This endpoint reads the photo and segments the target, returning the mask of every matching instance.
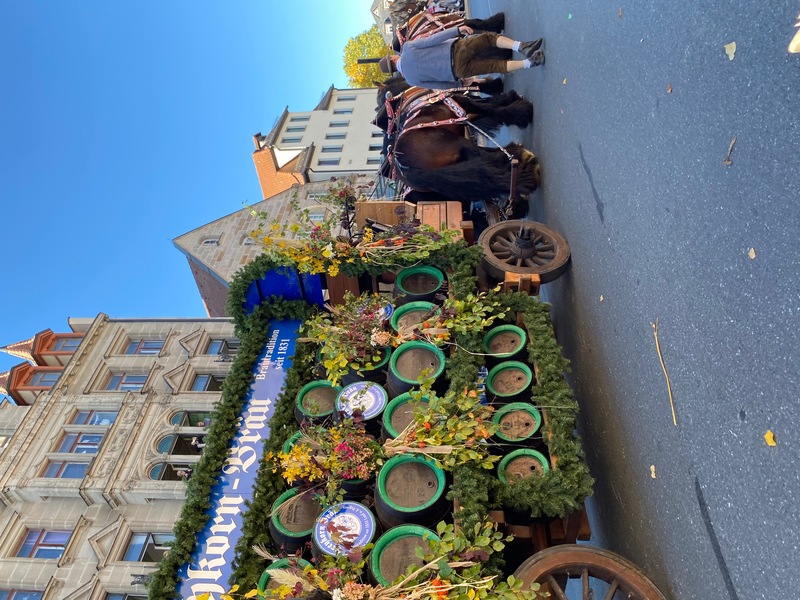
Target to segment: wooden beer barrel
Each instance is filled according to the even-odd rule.
[[[264,597],[267,590],[278,588],[281,584],[277,582],[273,582],[270,576],[270,571],[278,569],[302,571],[311,564],[303,559],[295,557],[287,557],[275,561],[264,570],[257,584],[258,594],[259,597]]]
[[[421,397],[417,403],[410,393],[404,393],[390,401],[383,413],[383,418],[382,437],[385,439],[395,439],[408,425],[414,421],[414,408],[420,404],[428,404],[428,397]]]
[[[499,427],[494,440],[501,445],[531,446],[534,442],[534,436],[539,430],[542,420],[541,414],[535,406],[527,402],[514,402],[501,407],[492,416],[492,421]]]
[[[533,476],[541,476],[548,472],[550,468],[547,458],[541,453],[535,450],[526,448],[513,451],[505,456],[500,462],[498,466],[498,476],[501,482],[508,485],[513,483],[518,480]]]
[[[269,528],[275,548],[285,552],[291,554],[304,547],[310,539],[313,527],[317,516],[322,509],[313,492],[299,494],[298,489],[292,488],[283,493],[275,502],[272,507]]]
[[[295,415],[298,423],[309,422],[315,424],[319,424],[332,417],[336,397],[342,388],[332,385],[328,380],[316,380],[308,383],[301,388],[297,395],[295,405]]]
[[[389,362],[389,369],[387,379],[387,388],[391,397],[394,398],[418,386],[418,380],[423,372],[427,372],[429,377],[435,380],[441,377],[445,368],[445,356],[441,349],[429,343],[420,341],[411,341],[399,345],[394,351]]]
[[[527,356],[527,335],[524,329],[515,325],[506,324],[494,327],[487,332],[483,340],[483,346],[486,353],[486,364],[491,367],[501,362],[512,360],[526,362]]]
[[[447,489],[444,471],[436,466],[433,461],[421,455],[409,454],[401,454],[390,458],[383,466],[378,474],[375,498],[375,508],[378,518],[385,527],[393,527],[404,524],[433,525],[443,518],[452,507],[446,496]]]
[[[395,299],[393,303],[395,307],[401,306],[410,302],[421,301],[431,302],[444,283],[444,275],[440,270],[431,266],[419,265],[403,269],[398,273],[395,281],[394,292]]]
[[[530,389],[534,382],[533,372],[527,365],[518,361],[505,361],[498,364],[489,371],[486,383],[489,399],[495,403],[506,403],[524,400],[530,400],[531,395]]]
[[[416,525],[401,525],[387,530],[377,541],[369,557],[369,566],[371,574],[378,584],[387,587],[401,575],[405,574],[408,567],[412,565],[421,566],[423,562],[416,555],[416,548],[420,547],[426,550],[428,546],[428,539],[439,540],[435,532],[427,528]]]

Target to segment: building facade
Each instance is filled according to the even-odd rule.
[[[314,110],[303,112],[289,112],[288,108],[280,115],[271,131],[266,135],[258,133],[253,136],[255,147],[253,158],[264,198],[269,198],[296,183],[316,182],[363,173],[377,173],[381,163],[383,132],[370,123],[375,117],[377,88],[339,89],[330,87]]]
[[[251,213],[251,209],[245,208],[197,228],[174,239],[173,243],[178,250],[186,256],[208,315],[212,317],[225,316],[229,283],[237,271],[264,251],[248,234],[260,223]],[[296,221],[297,213],[296,209],[307,210],[311,221],[321,221],[331,216],[330,208],[320,202],[320,198],[329,192],[330,180],[294,186],[252,206],[252,210],[264,213],[266,223],[275,222],[289,224]],[[374,189],[374,179],[365,175],[356,175],[346,177],[353,187],[365,193]]]
[[[112,319],[102,313],[93,319],[70,319],[70,333],[42,332],[30,339],[2,349],[27,360],[0,375],[0,391],[9,397],[0,410],[0,434],[4,444],[0,453],[0,597],[4,600],[139,600],[147,597],[145,582],[167,549],[185,497],[185,482],[202,453],[203,439],[238,342],[233,336],[233,325],[228,319]]]

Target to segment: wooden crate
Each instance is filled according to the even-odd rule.
[[[474,243],[473,225],[471,221],[465,221],[463,218],[463,210],[460,202],[454,201],[424,201],[418,203],[416,209],[416,217],[422,224],[427,225],[438,231],[444,229],[461,231],[463,236],[469,244]]]
[[[363,230],[367,218],[371,219],[379,223],[387,225],[395,225],[405,221],[410,221],[413,217],[415,213],[415,204],[408,202],[400,201],[376,200],[374,201],[363,201],[355,203],[355,219],[356,225],[359,231]]]

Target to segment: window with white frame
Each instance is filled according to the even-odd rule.
[[[211,338],[205,352],[208,355],[232,355],[237,353],[240,347],[241,343],[237,338]]]
[[[16,557],[25,558],[58,559],[63,555],[71,535],[71,531],[38,529],[36,530],[26,530],[26,533],[16,553]]]
[[[56,451],[60,453],[83,454],[97,454],[104,437],[104,433],[96,433],[79,432],[75,433],[65,433],[57,447]]]
[[[140,392],[143,388],[148,378],[148,374],[122,373],[112,373],[108,379],[105,386],[105,390],[110,391],[127,391]]]
[[[321,149],[322,154],[323,153],[330,153],[341,152],[343,147],[342,145],[329,145],[327,146],[323,145]]]
[[[57,339],[53,347],[53,351],[68,352],[74,352],[79,346],[83,339],[82,337],[78,338],[63,338]],[[0,600],[3,600],[1,595]]]
[[[329,127],[333,127],[337,128],[342,127],[348,127],[349,125],[349,120],[346,120],[342,121],[332,121],[329,123]]]
[[[50,460],[47,464],[42,477],[49,478],[72,479],[82,479],[88,470],[89,462],[75,461],[54,461]]]
[[[286,128],[285,132],[288,133],[297,133],[304,132],[306,128],[305,126],[290,126]]]
[[[338,102],[353,101],[357,100],[355,95],[349,95],[347,96],[338,96],[336,100]]]
[[[28,381],[27,386],[34,387],[52,387],[56,382],[62,373],[61,369],[56,371],[36,371]]]
[[[336,115],[343,115],[350,114],[354,113],[352,108],[336,108],[338,109],[334,109],[333,114]]]
[[[329,133],[325,135],[325,139],[328,140],[333,140],[346,139],[347,132],[336,132],[334,133]]]
[[[70,422],[71,424],[80,425],[94,425],[109,426],[114,423],[118,415],[118,411],[88,410],[78,410],[73,416]]]
[[[42,600],[44,592],[27,590],[4,589],[0,589],[0,600]]]
[[[155,339],[142,338],[138,339],[131,339],[128,343],[123,354],[130,355],[158,355],[163,348],[165,341],[162,339]]]
[[[191,391],[196,392],[212,392],[221,391],[224,378],[224,376],[211,374],[203,374],[197,373],[194,378],[191,387]]]
[[[295,115],[290,118],[291,123],[292,122],[304,122],[309,121],[310,117],[309,115]]]
[[[133,533],[129,542],[124,556],[122,561],[149,562],[158,563],[165,556],[176,537],[170,533]]]
[[[340,159],[338,158],[334,158],[336,159],[319,159],[317,163],[318,166],[336,166],[340,164]]]

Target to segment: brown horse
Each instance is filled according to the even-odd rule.
[[[393,167],[393,175],[417,192],[431,192],[440,197],[460,200],[465,206],[474,201],[511,201],[514,219],[527,213],[527,196],[538,187],[540,178],[538,159],[521,145],[512,143],[503,148],[478,145],[471,137],[476,130],[491,135],[503,125],[527,126],[532,121],[532,104],[512,91],[487,98],[474,98],[456,90],[426,90],[411,88],[399,97],[388,100],[389,116],[394,118],[388,123],[389,159]],[[516,198],[510,198],[511,159],[519,162]]]

